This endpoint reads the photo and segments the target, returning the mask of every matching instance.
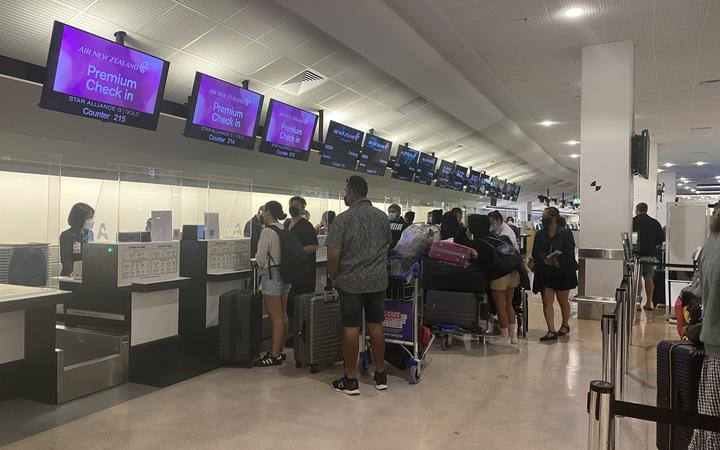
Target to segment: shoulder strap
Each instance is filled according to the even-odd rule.
[[[275,226],[271,225],[267,227],[269,228],[276,232],[278,239],[280,243],[281,255],[282,253],[282,235],[281,231],[284,231]],[[268,257],[270,261],[274,264],[274,267],[279,267],[279,266],[275,261],[270,252],[269,250],[268,252]]]

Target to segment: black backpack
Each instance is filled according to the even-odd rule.
[[[42,248],[29,246],[27,247],[17,247],[13,249],[8,269],[7,279],[9,284],[37,287],[43,287],[47,285],[48,268],[47,259]]]
[[[489,235],[481,239],[482,241],[493,249],[493,262],[501,272],[506,274],[519,269],[522,265],[523,261],[521,256],[518,251],[507,236]]]
[[[281,278],[285,283],[294,284],[300,283],[308,277],[308,261],[298,238],[287,230],[281,229],[272,225],[268,227],[277,233],[280,242],[281,260],[279,267]],[[268,255],[273,263],[272,257]]]

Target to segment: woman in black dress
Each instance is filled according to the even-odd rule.
[[[59,237],[60,257],[62,266],[60,276],[73,276],[73,266],[74,262],[82,260],[82,246],[90,240],[93,225],[94,209],[85,203],[76,203],[71,209],[68,218],[69,228],[61,233]]]
[[[287,230],[296,235],[306,255],[307,261],[307,271],[308,275],[303,283],[293,283],[288,300],[288,317],[294,317],[295,296],[308,293],[314,293],[316,289],[316,253],[319,247],[316,232],[314,226],[305,218],[303,213],[307,204],[306,200],[302,197],[297,196],[290,198],[289,205],[289,211],[291,218],[286,221],[284,225]]]
[[[536,235],[532,253],[535,276],[533,286],[533,292],[541,294],[543,302],[543,311],[548,328],[548,332],[539,340],[544,341],[556,340],[560,336],[564,336],[570,333],[569,321],[570,313],[569,295],[571,290],[577,287],[577,270],[578,266],[575,256],[575,244],[572,232],[565,227],[565,220],[561,217],[558,209],[554,207],[548,207],[543,211],[542,228]],[[561,328],[556,332],[554,322],[554,302],[556,298],[560,306],[562,318]]]

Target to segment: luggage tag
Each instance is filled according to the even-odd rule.
[[[73,243],[72,253],[75,255],[77,255],[81,254],[81,248],[82,250],[81,243],[76,241]]]

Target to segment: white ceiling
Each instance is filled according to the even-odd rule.
[[[385,0],[388,4],[451,62],[513,121],[562,164],[579,171],[579,161],[567,158],[570,153],[579,153],[579,147],[570,147],[564,143],[580,137],[581,51],[582,46],[615,41],[632,40],[636,43],[635,130],[650,129],[653,142],[660,143],[660,162],[711,162],[702,171],[720,172],[720,140],[718,136],[720,113],[720,83],[701,87],[700,81],[720,78],[720,2],[713,0]],[[586,12],[580,17],[570,19],[563,14],[569,7],[582,7]],[[704,154],[691,156],[698,141],[702,141]],[[555,126],[543,127],[538,123],[547,120],[558,122]],[[696,172],[692,165],[678,169]]]
[[[407,142],[423,151],[434,151],[440,156],[520,183],[526,193],[544,191],[547,187],[571,192],[575,183],[574,175],[551,159],[528,139],[549,162],[543,169],[512,144],[511,137],[523,133],[498,111],[486,116],[487,129],[482,132],[453,116],[433,102],[405,114],[396,109],[418,97],[418,93],[299,16],[272,0],[17,0],[3,0],[0,4],[0,54],[45,66],[53,19],[62,21],[110,39],[115,31],[122,29],[128,33],[125,44],[171,61],[165,98],[184,104],[191,90],[195,70],[201,71],[235,83],[247,79],[251,80],[251,88],[264,94],[312,110],[325,109],[328,117],[362,129],[374,128],[376,132],[398,143]],[[14,116],[0,122],[0,130],[45,136],[56,135],[66,140],[76,139],[75,135],[57,124],[51,129],[32,127],[15,111],[10,111]],[[318,87],[298,96],[287,93],[278,86],[305,69],[316,71],[329,79]],[[477,107],[473,118],[494,106],[485,100],[489,108]],[[121,126],[117,138],[122,139]]]

